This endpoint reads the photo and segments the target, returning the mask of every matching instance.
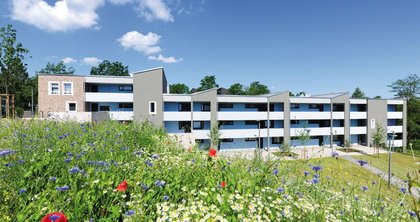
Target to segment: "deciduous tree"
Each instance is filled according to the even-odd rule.
[[[351,96],[351,98],[358,98],[362,99],[366,98],[366,96],[364,92],[358,87],[357,86]]]
[[[239,83],[234,83],[236,84],[231,85],[228,90],[229,90],[229,94],[234,95],[243,95],[245,94],[244,87],[243,85]]]
[[[169,85],[169,89],[170,93],[175,94],[188,94],[190,91],[188,86],[182,83],[175,83],[177,84],[173,84]]]
[[[56,64],[48,62],[45,68],[41,69],[42,70],[37,71],[37,73],[44,74],[74,74],[75,71],[73,67],[67,67],[62,60],[61,62],[60,62]]]
[[[90,74],[92,75],[96,75],[115,76],[129,76],[128,66],[124,66],[121,62],[116,61],[111,63],[110,61],[106,60],[103,61],[103,62],[98,65],[98,67],[92,67],[91,70]]]
[[[220,86],[216,83],[216,79],[215,75],[206,75],[200,82],[200,87],[197,88],[198,91],[202,91],[218,87]]]
[[[247,95],[259,95],[266,94],[270,93],[270,91],[267,86],[262,84],[258,81],[254,81],[256,82],[252,82],[249,87],[247,87],[245,91]]]

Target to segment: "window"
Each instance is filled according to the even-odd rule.
[[[191,103],[178,103],[178,111],[183,112],[191,111]]]
[[[190,133],[191,131],[191,122],[189,121],[180,121],[178,122],[179,130],[183,129],[185,133]]]
[[[253,142],[257,141],[257,138],[253,137],[255,138],[245,138],[246,143],[247,142],[250,142],[255,141]]]
[[[272,142],[271,140],[272,144],[281,144],[283,142],[282,139],[283,141],[282,137],[272,137]]]
[[[110,111],[110,106],[100,106],[100,111]]]
[[[257,108],[257,104],[253,103],[246,103],[245,106],[245,108]]]
[[[149,114],[156,114],[156,102],[154,101],[150,101],[149,104]]]
[[[63,82],[63,95],[73,95],[73,83],[71,82]]]
[[[201,111],[210,111],[210,103],[202,103],[202,106]]]
[[[231,109],[229,108],[233,108],[233,103],[219,103],[219,110],[222,108],[226,108],[224,109],[228,108]]]
[[[133,103],[119,103],[119,108],[128,108],[132,109],[133,107]]]
[[[77,112],[77,103],[72,101],[68,101],[70,102],[66,102],[66,111],[69,112]]]
[[[49,82],[49,95],[59,95],[59,82]]]
[[[233,121],[219,121],[219,126],[232,125],[233,125]]]
[[[259,123],[256,121],[251,121],[247,120],[246,122],[245,120],[245,125],[256,125]]]
[[[203,129],[204,127],[204,121],[194,121],[193,124],[193,128],[196,129]]]
[[[317,104],[308,104],[308,109],[319,109],[319,105]]]
[[[204,144],[204,139],[195,139],[195,143],[198,144]]]
[[[299,124],[299,120],[291,120],[291,123],[289,124],[296,125],[294,124]]]
[[[226,138],[224,139],[223,139],[220,141],[225,143],[228,142],[233,142],[233,138]]]
[[[119,87],[119,91],[133,91],[133,86],[131,85],[120,85]]]
[[[299,109],[299,104],[295,103],[291,103],[290,106],[291,109]]]
[[[333,104],[333,111],[336,112],[343,112],[344,110],[344,104],[342,103],[338,103],[340,104]]]

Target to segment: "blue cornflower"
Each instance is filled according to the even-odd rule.
[[[140,151],[136,151],[132,153],[135,155],[141,156],[142,154],[142,152]]]
[[[408,211],[408,214],[413,217],[416,217],[417,216],[415,212],[411,211]]]
[[[155,154],[151,156],[151,158],[156,159],[160,158],[159,157],[159,155]]]
[[[68,171],[71,173],[76,173],[80,172],[80,169],[78,167],[74,167]]]
[[[18,163],[23,164],[25,161],[26,160],[20,159],[19,158]]]
[[[67,155],[71,157],[72,156],[74,155],[70,152],[68,152]]]
[[[368,187],[364,186],[361,187],[362,191],[367,191],[368,189]]]
[[[169,196],[166,195],[162,198],[166,201],[170,200],[169,199]]]
[[[155,186],[161,187],[165,186],[166,182],[165,181],[157,180],[155,182]]]
[[[10,163],[9,163],[4,164],[5,167],[10,167],[14,165]]]
[[[313,166],[312,169],[313,170],[316,172],[317,172],[321,170],[322,170],[323,167],[321,166]]]
[[[127,216],[131,216],[136,212],[134,210],[130,210],[125,213]]]
[[[276,177],[279,172],[278,168],[277,170],[276,168],[273,172],[273,173]]]
[[[124,151],[128,149],[128,147],[122,147],[121,150]]]
[[[52,222],[54,222],[60,219],[62,217],[60,215],[54,214],[52,215],[50,215],[49,218]]]
[[[87,161],[87,165],[88,164],[92,165],[96,163],[93,161]]]
[[[145,189],[145,191],[149,189],[149,187],[148,186],[143,184],[142,186],[141,186],[144,191]]]
[[[73,159],[71,158],[67,158],[66,160],[65,158],[65,162],[68,163]]]
[[[364,166],[364,165],[368,164],[368,162],[363,160],[358,160],[358,162],[360,166]]]
[[[7,149],[3,150],[0,150],[0,157],[2,156],[11,155],[9,154],[14,154],[15,152],[15,151]]]
[[[27,191],[27,190],[28,189],[24,188],[19,190],[19,194],[21,194]]]
[[[61,187],[56,187],[56,190],[61,191],[66,191],[70,189],[70,187],[66,185]]]
[[[284,188],[280,187],[278,187],[277,190],[278,193],[280,193],[284,192]]]
[[[304,171],[304,175],[305,177],[310,174],[308,171]]]
[[[49,181],[56,181],[56,177],[51,177],[50,176]]]
[[[339,153],[335,151],[333,152],[332,153],[332,157],[334,157],[334,158],[339,156]]]
[[[314,184],[318,184],[319,182],[320,181],[316,178],[313,178],[311,182]]]
[[[400,190],[404,195],[406,192],[406,188],[405,187],[401,187]]]
[[[318,179],[320,176],[319,174],[314,174],[313,177]]]
[[[147,161],[144,163],[150,167],[154,166],[153,165],[150,161]]]
[[[355,201],[359,201],[359,199],[356,195],[354,198],[355,198]]]

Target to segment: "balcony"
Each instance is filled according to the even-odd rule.
[[[164,121],[191,121],[191,112],[164,112]]]
[[[239,111],[241,112],[218,112],[218,119],[219,121],[228,120],[234,120],[232,121],[239,120],[267,120],[267,112],[256,112],[258,111],[250,112],[245,112]]]
[[[402,133],[403,131],[403,127],[401,126],[388,126],[387,129],[388,132],[392,132],[392,131],[396,133]]]
[[[133,120],[133,112],[131,111],[109,111],[109,115],[111,120],[116,120],[120,121],[129,120]]]
[[[195,137],[195,139],[209,139],[209,130],[193,130],[193,132],[192,132]]]
[[[211,119],[211,115],[210,112],[193,112],[193,120],[198,121],[209,121]]]
[[[131,93],[92,93],[86,92],[85,95],[85,101],[88,102],[133,102],[133,94]]]
[[[330,119],[330,112],[291,112],[290,115],[290,119],[293,120],[308,120],[308,119],[312,120],[329,119]]]
[[[283,120],[284,118],[284,112],[269,112],[270,121],[271,120]]]
[[[262,137],[267,137],[267,129],[259,129],[261,130],[255,129],[231,129],[227,130],[220,130],[221,134],[221,138],[255,138],[259,136]]]
[[[284,135],[284,129],[272,128],[270,128],[269,131],[270,137],[283,137]]]
[[[367,113],[365,112],[350,112],[350,119],[367,119]]]
[[[350,134],[366,134],[367,131],[367,127],[365,126],[361,126],[359,127],[350,127]]]
[[[403,112],[388,112],[387,114],[387,118],[390,119],[402,119],[403,117]]]
[[[327,135],[331,135],[331,128],[329,127],[324,127],[322,128],[296,128],[290,129],[290,136],[299,136],[300,132],[301,132],[306,129],[306,130],[310,130],[309,135],[312,136],[318,136]],[[336,135],[343,135],[344,133],[344,127],[333,127],[333,134]]]

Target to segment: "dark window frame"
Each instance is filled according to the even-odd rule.
[[[251,137],[249,138],[245,138],[245,142],[256,142],[258,139],[255,137]]]
[[[232,142],[233,142],[233,138],[224,138],[220,140],[222,141],[221,142],[225,143]]]

